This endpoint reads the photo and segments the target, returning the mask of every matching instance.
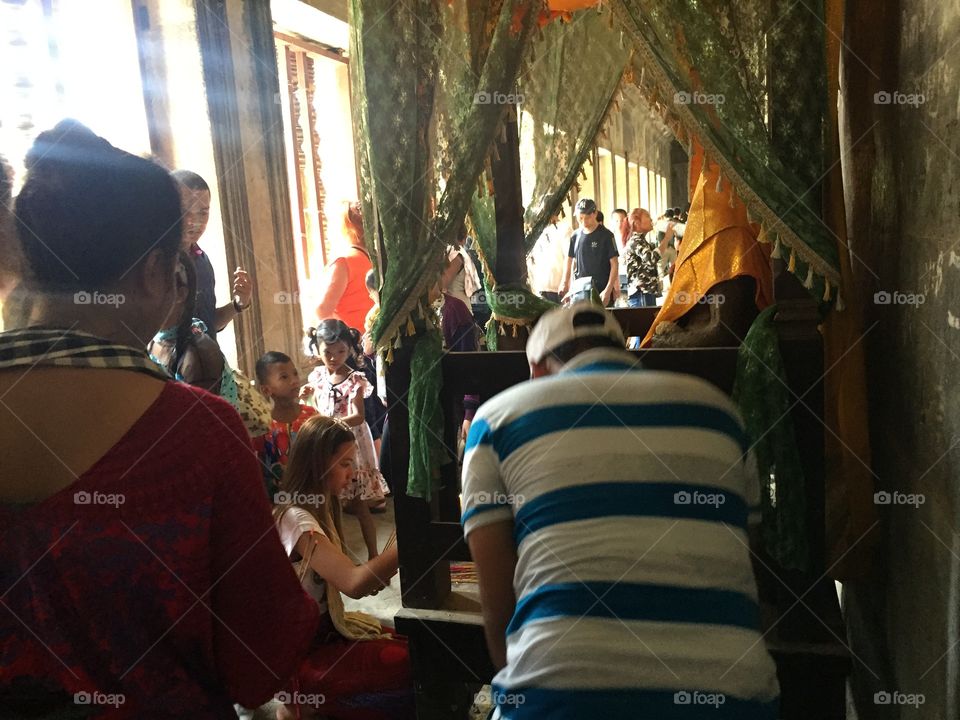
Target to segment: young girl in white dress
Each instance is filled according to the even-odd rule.
[[[354,478],[340,495],[347,509],[357,517],[370,560],[378,555],[376,529],[368,504],[382,501],[389,490],[379,469],[371,432],[365,420],[364,401],[374,390],[361,371],[354,370],[348,364],[348,360],[359,352],[348,326],[338,319],[328,319],[321,322],[316,330],[321,363],[310,373],[305,391],[305,400],[316,408],[320,414],[338,419],[350,427],[357,441],[357,469]]]

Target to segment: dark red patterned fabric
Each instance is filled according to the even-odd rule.
[[[90,706],[97,717],[146,717],[235,718],[232,702],[252,707],[263,703],[285,684],[307,651],[318,624],[317,606],[302,590],[279,541],[263,490],[260,468],[241,420],[227,402],[195,388],[171,382],[125,436],[80,479],[42,502],[26,506],[0,505],[0,690],[26,682],[71,694],[85,691],[95,697],[123,696],[122,704]],[[91,422],[96,422],[96,408],[91,408]]]

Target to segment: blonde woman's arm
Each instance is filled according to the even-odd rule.
[[[387,548],[379,555],[370,561],[358,566],[332,543],[325,535],[316,532],[302,534],[295,547],[302,557],[307,557],[310,542],[316,544],[310,559],[310,567],[326,581],[330,583],[342,593],[350,598],[357,599],[374,593],[386,586],[399,567],[398,552],[395,544]]]

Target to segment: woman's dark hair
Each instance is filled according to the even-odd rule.
[[[178,260],[177,275],[177,282],[185,284],[187,295],[176,329],[175,344],[175,351],[171,360],[172,367],[167,367],[168,372],[175,377],[184,356],[191,347],[196,344],[196,337],[194,333],[193,324],[196,303],[197,285],[196,272],[192,258],[184,252],[180,252]]]
[[[317,336],[317,331],[315,327],[308,327],[306,330],[306,334],[308,338],[308,348],[313,355],[319,355],[319,342]]]
[[[176,181],[188,189],[196,191],[205,191],[210,192],[209,184],[198,174],[192,171],[184,169],[179,169],[172,172],[171,174]]]
[[[377,276],[375,271],[372,269],[366,273],[365,278],[365,284],[368,289],[374,291],[378,290],[377,283]]]
[[[39,135],[24,160],[28,173],[15,205],[18,238],[34,284],[40,289],[68,292],[79,290],[111,288],[152,251],[160,250],[172,266],[181,242],[181,204],[176,184],[167,171],[151,162],[118,149],[75,120],[65,120]]]
[[[355,359],[363,355],[359,332],[352,329],[339,319],[327,319],[321,321],[316,330],[317,341],[324,344],[332,344],[338,342],[344,342]]]

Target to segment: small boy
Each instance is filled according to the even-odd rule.
[[[317,414],[315,409],[300,403],[301,382],[298,370],[291,358],[283,352],[266,352],[257,362],[255,369],[258,383],[263,394],[273,401],[272,420],[269,431],[253,440],[254,447],[258,454],[264,469],[264,480],[269,499],[273,502],[278,491],[278,483],[293,443],[301,425],[311,416]]]

